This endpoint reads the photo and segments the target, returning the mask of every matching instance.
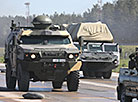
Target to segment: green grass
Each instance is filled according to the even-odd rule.
[[[3,63],[4,61],[4,48],[0,48],[0,63]]]
[[[119,72],[120,68],[126,67],[124,68],[128,67],[129,55],[134,52],[135,52],[135,48],[138,47],[138,46],[134,45],[123,45],[119,47],[122,49],[122,52],[120,56],[120,64],[117,68],[112,71],[115,72]]]
[[[0,63],[3,63],[4,61],[4,57],[2,57],[4,56],[0,57]]]

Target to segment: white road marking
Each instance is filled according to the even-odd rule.
[[[98,83],[94,82],[84,81],[80,80],[80,83],[85,84],[97,86],[102,87],[112,88],[115,89],[116,87],[116,86],[104,84],[102,83]]]
[[[112,76],[116,77],[119,77],[119,73],[114,73],[113,71]]]
[[[0,67],[5,67],[5,64],[4,63],[0,63]]]
[[[115,85],[111,85],[100,83],[92,82],[81,80],[80,79],[80,83],[85,84],[97,86],[102,87],[104,87],[116,89],[116,86]],[[112,73],[112,77],[118,77],[119,75],[119,73]]]

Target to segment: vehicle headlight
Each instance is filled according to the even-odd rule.
[[[75,58],[74,57],[73,54],[70,54],[69,57],[71,59]]]
[[[116,60],[115,59],[113,63],[116,64],[119,62]]]
[[[36,55],[35,54],[31,54],[31,58],[34,59],[36,58]]]

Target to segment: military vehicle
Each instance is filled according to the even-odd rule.
[[[52,81],[53,88],[61,88],[64,81],[67,81],[67,86],[69,91],[76,91],[78,90],[79,82],[79,75],[78,70],[80,70],[81,65],[81,61],[79,61],[79,51],[75,45],[73,43],[70,35],[64,28],[60,29],[60,27],[56,25],[53,25],[51,19],[46,16],[41,15],[34,18],[33,23],[34,27],[26,27],[16,26],[16,25],[12,20],[11,32],[7,38],[6,40],[5,47],[5,52],[6,74],[6,80],[7,88],[11,89],[15,89],[16,85],[16,81],[18,81],[18,89],[21,91],[28,91],[29,89],[29,85],[30,81],[36,82],[37,81]]]
[[[129,67],[127,68],[121,68],[120,71],[118,81],[117,92],[118,96],[117,94],[118,98],[117,96],[118,100],[120,100],[122,102],[132,102],[133,97],[134,98],[137,98],[138,100],[138,51],[134,52],[136,53],[133,53],[129,56],[130,60],[128,64]]]
[[[106,24],[99,22],[93,23],[90,22],[86,23],[81,23],[73,24],[69,25],[67,29],[71,35],[75,45],[81,50],[81,54],[80,58],[83,63],[81,69],[82,70],[85,77],[91,77],[102,78],[108,79],[110,78],[112,73],[112,69],[116,68],[119,64],[120,60],[119,46],[117,43],[113,43],[113,37]]]

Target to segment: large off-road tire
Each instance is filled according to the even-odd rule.
[[[60,82],[52,81],[52,84],[54,89],[58,89],[62,88],[62,86],[63,82]]]
[[[120,100],[121,98],[121,92],[120,89],[121,91],[121,86],[119,84],[117,87],[117,99]]]
[[[67,86],[69,91],[77,91],[79,86],[79,72],[75,71],[71,72],[67,77]]]
[[[112,70],[111,70],[107,72],[104,72],[103,74],[103,78],[106,79],[110,79],[112,74]]]
[[[133,98],[129,96],[126,96],[125,93],[125,89],[124,87],[121,91],[121,95],[120,99],[121,97],[120,102],[132,102],[132,100]]]
[[[18,83],[18,87],[20,91],[28,91],[29,87],[29,82],[30,84],[29,80],[30,82],[30,77],[29,72],[22,70],[21,65],[19,63],[18,65],[19,76]]]
[[[6,70],[6,84],[8,89],[14,90],[16,86],[16,78],[14,77],[12,77],[11,65],[9,61],[7,61]]]
[[[95,72],[95,76],[97,79],[101,79],[103,74],[102,72]]]
[[[87,70],[84,70],[83,73],[84,78],[88,78],[89,76],[89,74]]]

